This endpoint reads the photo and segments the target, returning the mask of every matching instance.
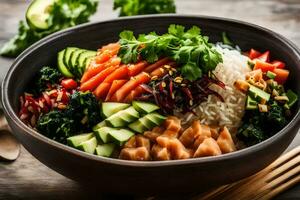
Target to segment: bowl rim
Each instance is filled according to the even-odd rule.
[[[2,82],[1,93],[2,104],[5,115],[10,118],[13,123],[20,129],[22,133],[48,144],[57,149],[65,151],[69,154],[72,154],[83,158],[102,162],[108,164],[112,164],[120,166],[137,167],[149,167],[176,166],[199,164],[203,164],[219,162],[233,159],[250,154],[254,152],[261,151],[266,146],[281,138],[291,130],[300,122],[300,108],[291,121],[282,129],[271,137],[255,145],[230,153],[217,156],[195,158],[180,160],[158,161],[136,161],[124,160],[112,158],[108,158],[86,153],[76,149],[60,143],[48,138],[37,131],[29,127],[19,119],[18,115],[14,112],[10,102],[7,100],[9,80],[12,80],[11,77],[15,70],[26,56],[45,44],[62,36],[87,27],[101,25],[101,24],[128,21],[138,19],[167,18],[203,19],[217,21],[224,21],[228,23],[250,27],[260,31],[267,32],[277,39],[281,41],[292,49],[298,57],[300,63],[300,51],[296,45],[286,38],[279,34],[273,31],[255,24],[234,19],[203,15],[164,14],[159,14],[157,15],[149,15],[126,17],[110,19],[87,23],[66,29],[52,34],[35,43],[28,48],[17,57],[9,69]]]

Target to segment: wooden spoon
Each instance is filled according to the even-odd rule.
[[[17,159],[19,155],[20,151],[20,144],[12,134],[10,129],[4,116],[3,114],[0,118],[0,162],[1,160],[8,161],[13,161]]]

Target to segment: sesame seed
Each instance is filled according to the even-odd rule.
[[[166,83],[164,82],[160,83],[162,84],[162,87],[166,87]]]
[[[169,71],[169,75],[172,76],[173,75],[173,71]]]
[[[157,80],[158,78],[158,76],[156,75],[152,77],[151,80]]]
[[[167,69],[170,69],[172,67],[169,65],[165,65],[163,66]]]

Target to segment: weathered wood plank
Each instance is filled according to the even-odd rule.
[[[178,13],[187,14],[196,14],[226,17],[242,20],[257,24],[266,27],[283,35],[299,46],[300,46],[300,0],[210,0],[177,0]],[[66,178],[51,170],[42,164],[33,157],[23,148],[21,154],[18,160],[12,163],[0,163],[0,199],[84,199],[88,193],[82,187],[73,181]],[[15,34],[19,20],[24,18],[24,13],[29,1],[19,0],[0,0],[0,46],[9,38]],[[102,20],[115,17],[117,16],[116,12],[111,12],[112,8],[112,0],[101,0],[99,12],[92,17],[92,21]],[[289,191],[278,197],[278,199],[300,199],[300,184]],[[11,59],[0,58],[0,80],[1,82],[12,61]],[[300,135],[299,133],[289,148],[300,145]],[[87,196],[94,196],[98,194],[94,193]]]

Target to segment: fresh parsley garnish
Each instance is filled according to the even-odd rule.
[[[137,39],[131,31],[124,31],[120,33],[120,40],[121,48],[118,55],[121,57],[123,63],[135,63],[140,56],[148,62],[153,63],[163,56],[167,56],[175,60],[179,64],[181,65],[181,74],[187,79],[191,81],[201,78],[202,74],[214,70],[218,63],[222,62],[222,57],[212,46],[208,41],[208,37],[201,35],[200,27],[194,26],[186,31],[184,26],[174,24],[169,26],[168,33],[162,35],[158,35],[154,32],[147,34],[140,34]]]

